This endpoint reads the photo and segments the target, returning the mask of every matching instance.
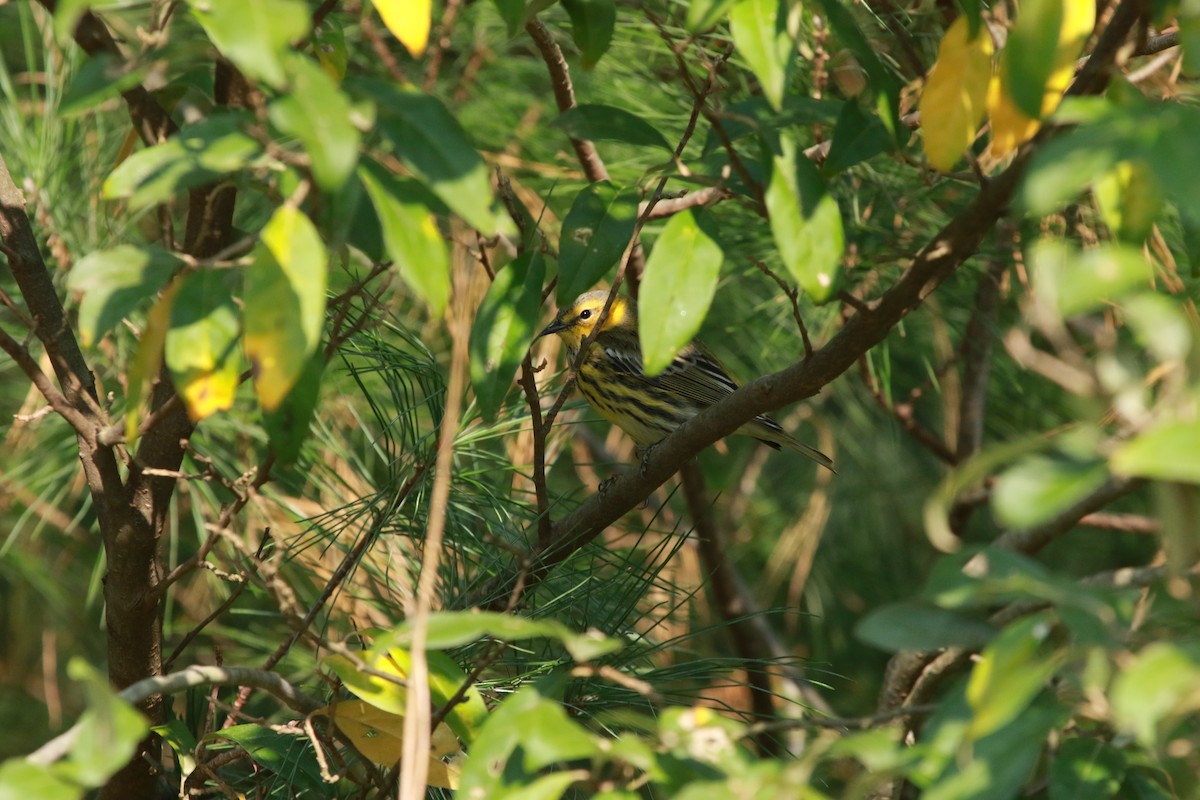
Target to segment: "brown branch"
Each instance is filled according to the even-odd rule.
[[[138,134],[146,144],[151,145],[163,141],[178,130],[168,114],[149,91],[139,84],[124,91],[122,95]],[[106,53],[123,60],[125,56],[101,19],[89,10],[81,15],[74,34],[75,42],[90,56]],[[49,12],[54,13],[57,6],[56,0],[38,0]]]
[[[1157,534],[1161,528],[1159,521],[1153,518],[1136,514],[1109,512],[1094,512],[1081,517],[1078,525],[1102,529],[1141,534]]]
[[[534,487],[538,518],[538,547],[548,546],[552,536],[552,521],[549,514],[549,499],[545,471],[545,442],[547,430],[544,424],[531,356],[527,351],[521,365],[519,381],[524,393],[529,410],[532,428],[533,456],[533,469],[532,480]]]
[[[0,328],[0,349],[9,355],[47,402],[52,410],[64,418],[80,436],[87,437],[95,434],[96,429],[96,421],[72,406],[44,372],[26,348],[14,339],[4,330]]]
[[[955,454],[956,461],[960,463],[974,455],[982,446],[988,382],[990,374],[995,341],[995,322],[1000,293],[1000,283],[1007,265],[998,260],[991,263],[979,280],[976,293],[973,313],[964,332],[961,348],[963,363],[963,390],[959,413],[958,438]]]
[[[799,289],[790,285],[780,276],[756,258],[753,263],[765,275],[771,278],[790,301],[792,308],[793,317],[801,336],[806,358],[811,357],[813,348],[808,331],[801,314],[799,304]]]
[[[1117,499],[1133,492],[1145,485],[1144,480],[1122,477],[1111,477],[1097,489],[1040,525],[1025,529],[1008,531],[996,539],[995,545],[1028,555],[1037,552],[1078,525],[1083,518],[1098,511]]]
[[[880,408],[891,414],[904,431],[928,451],[945,463],[952,466],[957,463],[955,456],[938,436],[916,418],[914,403],[917,397],[897,404],[890,401],[871,372],[866,353],[857,361],[862,379],[872,397]],[[919,391],[913,390],[919,397]]]
[[[686,504],[693,523],[698,555],[719,616],[727,624],[735,653],[741,660],[751,686],[751,699],[754,713],[761,724],[776,718],[773,700],[772,676],[766,666],[770,661],[781,668],[793,694],[802,697],[811,705],[827,709],[820,696],[808,689],[801,671],[793,665],[782,663],[791,655],[779,640],[754,602],[749,589],[735,567],[726,547],[725,537],[713,518],[703,476],[694,458],[680,468]],[[754,738],[763,755],[779,755],[779,742],[765,730]]]
[[[561,50],[544,24],[536,17],[527,23],[525,27],[541,54],[550,74],[552,88],[559,111],[564,112],[577,106],[568,66]],[[571,136],[570,141],[578,159],[590,182],[609,180],[608,172],[592,141],[577,139]]]
[[[660,199],[651,209],[648,201],[643,203],[638,212],[645,215],[648,220],[654,220],[666,218],[685,210],[698,207],[703,208],[714,205],[733,196],[732,192],[723,186],[717,185],[703,188],[683,195],[679,197]]]
[[[181,692],[197,686],[252,686],[266,690],[291,708],[305,714],[310,714],[323,708],[324,704],[315,698],[309,696],[276,674],[260,670],[244,668],[227,668],[216,666],[192,666],[175,673],[147,678],[123,689],[118,696],[129,703],[138,704],[153,696]],[[83,729],[77,724],[28,756],[27,760],[34,764],[49,765],[67,754]]]

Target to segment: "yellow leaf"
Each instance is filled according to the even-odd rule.
[[[974,38],[970,37],[968,19],[961,15],[946,32],[939,47],[938,58],[931,71],[919,104],[923,148],[932,167],[944,172],[949,171],[972,143],[985,113],[989,84],[992,72],[992,40],[985,27],[980,25]]]
[[[133,447],[138,435],[141,399],[146,389],[157,376],[162,364],[164,344],[170,322],[171,307],[181,281],[176,280],[165,289],[148,313],[146,322],[128,373],[125,436],[127,447]]]
[[[225,271],[205,269],[193,272],[184,277],[171,305],[170,322],[164,345],[164,355],[177,390],[184,401],[190,418],[196,422],[214,413],[231,407],[239,380],[239,355],[237,346],[240,318],[232,296],[231,276]]]
[[[421,56],[427,45],[431,28],[432,0],[375,0],[375,5],[385,25],[407,49],[414,58]]]
[[[300,377],[309,359],[319,344],[324,320],[327,278],[327,260],[325,248],[316,229],[304,213],[290,206],[281,206],[263,228],[260,245],[253,252],[253,262],[246,271],[244,285],[244,348],[254,370],[254,386],[261,405],[268,412],[276,410]]]
[[[1013,101],[1009,85],[1010,73],[1007,63],[1008,50],[1002,52],[999,68],[988,89],[988,110],[992,128],[991,152],[996,158],[1004,157],[1035,135],[1044,119],[1056,110],[1075,73],[1075,63],[1095,25],[1095,0],[1059,0],[1062,4],[1058,42],[1055,51],[1052,70],[1044,87],[1040,118],[1033,119],[1019,109]]]
[[[392,766],[400,762],[403,750],[404,716],[383,711],[362,700],[348,700],[331,705],[318,712],[327,716],[365,758],[384,766]],[[428,782],[432,786],[457,789],[460,770],[458,764],[443,762],[442,758],[460,750],[461,746],[457,738],[446,724],[442,723],[433,732]]]
[[[178,382],[178,387],[191,420],[197,422],[219,411],[227,410],[232,407],[239,376],[236,371],[225,368],[219,368],[214,370],[194,370],[187,373]]]

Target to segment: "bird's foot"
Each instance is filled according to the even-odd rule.
[[[613,475],[601,481],[598,487],[598,494],[602,499],[614,482],[618,479],[619,475]]]
[[[639,448],[640,460],[640,474],[644,479],[648,472],[649,460],[658,443],[654,443],[644,448]]]

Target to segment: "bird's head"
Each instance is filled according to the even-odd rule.
[[[609,291],[602,289],[588,292],[578,297],[571,305],[560,310],[553,322],[542,331],[539,336],[553,333],[558,335],[570,350],[578,349],[583,339],[595,330],[609,295]],[[636,325],[636,308],[634,302],[618,294],[613,300],[608,313],[600,328],[601,332],[619,328],[635,329]]]

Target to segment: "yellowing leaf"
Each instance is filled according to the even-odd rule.
[[[992,126],[991,153],[997,157],[1004,157],[1035,135],[1042,121],[1057,108],[1075,73],[1075,63],[1095,24],[1095,0],[1036,0],[1036,4],[1025,7],[1010,38],[1009,45],[1002,54],[998,72],[988,89],[988,110]],[[1044,72],[1046,77],[1042,86],[1040,116],[1035,119],[1023,111],[1013,99],[1015,87],[1024,95],[1030,92],[1029,81],[1041,82],[1040,77]],[[1045,39],[1045,31],[1039,30],[1048,20],[1057,22],[1057,40],[1054,46],[1049,72],[1045,74],[1045,62],[1049,54],[1031,46]],[[1013,41],[1029,42],[1030,46],[1014,47]]]
[[[195,370],[186,373],[182,380],[179,389],[190,417],[194,423],[219,411],[226,410],[232,407],[238,380],[237,370],[219,369]]]
[[[965,15],[959,17],[946,32],[939,47],[938,58],[931,71],[919,104],[923,146],[930,164],[936,169],[947,173],[954,166],[973,141],[985,113],[989,83],[991,78],[993,45],[986,28],[980,25],[974,38],[970,37],[968,20]]]
[[[380,765],[393,766],[400,761],[403,750],[404,716],[383,711],[362,700],[350,700],[333,704],[318,712],[330,718],[336,726],[354,745],[363,756]],[[457,764],[443,762],[442,758],[462,749],[458,739],[446,724],[442,723],[433,731],[428,780],[430,786],[457,789],[460,769]]]
[[[129,370],[127,382],[126,419],[125,445],[132,447],[137,438],[140,421],[141,398],[152,380],[158,375],[162,364],[164,343],[169,327],[172,303],[182,281],[176,280],[165,289],[148,313],[146,322]]]
[[[407,49],[414,58],[422,55],[427,45],[431,28],[432,0],[375,0],[375,5],[385,25]]]
[[[244,348],[253,368],[255,390],[263,409],[269,412],[277,409],[300,376],[320,341],[324,318],[327,278],[327,260],[325,248],[314,226],[303,211],[284,205],[277,210],[262,231],[261,242],[254,252],[253,262],[245,273],[245,323]]]
[[[237,343],[239,323],[238,315],[232,296],[229,271],[204,269],[186,276],[171,306],[170,321],[164,348],[166,361],[177,389],[184,401],[190,418],[194,422],[231,407],[240,374]]]

